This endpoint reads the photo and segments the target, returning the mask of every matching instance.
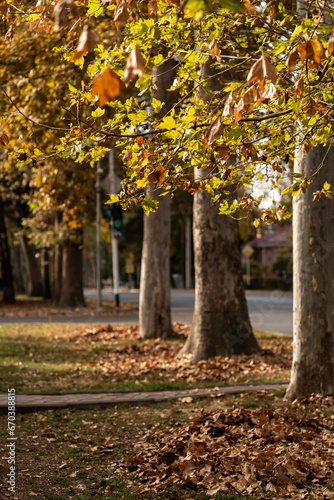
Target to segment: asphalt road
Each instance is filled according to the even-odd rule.
[[[251,321],[253,328],[284,334],[292,335],[292,294],[281,292],[247,292],[247,299]],[[67,316],[33,317],[0,317],[0,324],[17,323],[130,323],[134,323],[138,322],[138,314],[124,314],[122,315],[65,317]],[[194,305],[194,290],[173,290],[171,294],[172,316],[172,321],[178,321],[191,324]],[[138,291],[122,291],[120,294],[120,302],[138,304],[139,300],[139,295]],[[103,290],[102,295],[102,301],[113,301],[114,297],[113,293],[107,290]],[[85,297],[96,297],[96,290],[85,290]]]
[[[251,321],[253,328],[292,335],[292,313],[293,307],[292,294],[278,291],[276,292],[247,292],[247,299]],[[173,290],[171,294],[172,318],[173,321],[179,321],[191,324],[194,305],[194,291],[177,290]],[[131,303],[138,304],[139,300],[139,295],[138,291],[125,291],[120,294],[120,300],[126,303]],[[114,300],[114,296],[111,291],[103,290],[102,295],[102,300]],[[88,297],[96,297],[96,290],[87,290],[84,294]],[[125,317],[120,317],[122,322],[127,322]]]

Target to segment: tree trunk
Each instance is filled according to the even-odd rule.
[[[159,197],[162,191],[150,185],[147,189],[147,194],[160,202],[157,212],[144,216],[144,225],[143,246],[141,268],[139,313],[140,332],[141,338],[166,338],[172,334],[170,303],[170,235],[171,220],[169,195]],[[173,92],[168,90],[171,86],[175,78],[177,61],[173,59],[168,59],[160,65],[154,68],[153,75],[154,82],[158,89],[154,95],[155,99],[165,103],[160,113],[155,115],[158,119],[169,113],[173,105]]]
[[[237,221],[223,215],[219,215],[219,207],[213,204],[211,196],[202,189],[194,195],[193,235],[195,274],[195,302],[191,333],[179,355],[190,351],[195,361],[206,359],[219,355],[228,356],[234,354],[250,354],[259,351],[259,346],[254,336],[250,322],[243,281],[238,226]],[[199,88],[199,97],[206,101],[210,98],[211,92],[221,89],[223,84],[218,76],[210,80],[210,89]],[[202,76],[207,77],[217,72],[211,60],[202,66]],[[207,175],[207,169],[196,168],[195,175],[199,181]]]
[[[194,210],[193,233],[195,264],[195,306],[191,333],[179,355],[191,351],[194,360],[202,360],[216,355],[249,354],[260,350],[251,328],[243,284],[241,262],[241,253],[239,245],[239,235],[237,222],[231,218],[218,214],[218,206],[213,206],[210,195],[202,190],[194,195]]]
[[[42,278],[43,298],[46,299],[50,299],[51,297],[50,275],[49,274],[50,270],[49,265],[49,251],[47,248],[43,248],[42,253]]]
[[[62,268],[61,291],[59,306],[64,307],[81,307],[85,306],[83,291],[83,286],[82,243],[75,243],[71,241],[68,241],[64,243],[62,250]]]
[[[14,283],[12,271],[10,253],[10,249],[8,243],[7,233],[5,221],[4,210],[4,205],[0,196],[0,257],[2,274],[3,294],[3,303],[14,303],[15,301]]]
[[[170,268],[169,264],[170,250],[170,195],[159,197],[161,190],[154,190],[151,186],[147,191],[148,195],[159,200],[159,207],[157,212],[144,216],[144,237],[142,255],[140,289],[139,318],[141,338],[165,338],[171,335],[172,331],[171,323],[170,300]]]
[[[59,305],[61,295],[62,279],[62,246],[57,244],[54,248],[53,263],[53,293],[52,293],[54,305]]]
[[[11,248],[11,260],[13,269],[14,279],[14,286],[15,294],[25,294],[26,290],[26,272],[23,260],[21,245],[13,245]]]
[[[29,244],[28,239],[23,235],[20,239],[22,249],[25,261],[27,273],[27,287],[26,294],[30,297],[42,297],[42,287],[41,274],[38,261],[35,256],[35,247]]]
[[[53,263],[53,288],[52,292],[53,300],[54,305],[59,305],[61,294],[62,270],[62,246],[59,244],[54,246]],[[54,216],[54,224],[55,234],[57,238],[59,235],[59,228],[62,216],[61,212],[55,211]]]
[[[294,327],[293,360],[290,384],[286,396],[287,400],[292,400],[299,396],[313,393],[334,394],[334,263],[333,259],[334,249],[334,201],[324,197],[319,201],[312,202],[313,192],[321,189],[326,181],[334,187],[334,148],[329,149],[318,146],[307,154],[300,154],[295,163],[295,172],[304,173],[308,176],[313,175],[321,164],[321,169],[315,176],[311,185],[306,192],[293,200],[293,275]]]

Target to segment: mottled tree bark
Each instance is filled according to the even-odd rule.
[[[1,196],[0,199],[0,256],[2,276],[3,292],[3,303],[14,303],[15,301],[14,283],[11,264],[10,251],[7,234],[4,212],[4,206]]]
[[[157,212],[144,216],[144,228],[141,270],[139,311],[140,334],[142,338],[166,338],[172,334],[170,303],[170,217],[170,195],[159,197],[162,191],[151,184],[147,190],[147,194],[160,202]],[[157,118],[168,115],[173,105],[173,92],[168,90],[171,86],[175,78],[177,61],[173,59],[168,59],[153,70],[153,80],[158,89],[154,96],[158,100],[165,103]]]
[[[191,332],[180,354],[190,351],[195,360],[207,359],[215,355],[249,354],[260,350],[251,328],[243,283],[241,263],[241,255],[237,222],[231,218],[218,214],[218,206],[213,206],[211,196],[203,191],[199,191],[194,198],[194,212],[193,233],[195,264],[195,306]]]
[[[321,165],[320,171],[313,177],[313,182],[306,192],[293,200],[293,282],[294,320],[293,364],[290,383],[286,397],[289,401],[299,396],[313,393],[334,394],[334,253],[334,201],[324,197],[319,201],[313,201],[313,192],[322,189],[325,181],[334,186],[334,148],[328,149],[319,146],[305,154],[300,153],[295,163],[295,172],[304,173],[308,176],[312,176]]]
[[[170,268],[169,264],[170,250],[170,196],[158,197],[162,190],[154,190],[151,186],[147,191],[148,195],[159,200],[159,207],[157,212],[144,216],[144,235],[142,255],[140,290],[139,318],[141,338],[166,338],[172,333],[170,303]]]
[[[219,355],[248,354],[259,351],[259,346],[254,336],[250,322],[243,281],[238,226],[237,221],[223,215],[219,215],[219,207],[213,204],[211,196],[202,190],[194,194],[193,237],[194,244],[195,284],[195,305],[191,333],[179,355],[191,352],[194,360],[200,360]],[[217,77],[210,80],[210,87],[206,89],[200,87],[199,96],[204,100],[209,100],[212,91],[220,90],[223,84]],[[202,76],[207,77],[215,74],[216,70],[209,61],[202,66]],[[207,169],[196,168],[194,173],[198,181],[206,177]]]

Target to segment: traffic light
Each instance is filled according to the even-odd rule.
[[[119,205],[115,203],[111,205],[112,221],[114,238],[119,239],[123,237],[122,229],[123,225],[122,211],[122,207]]]
[[[122,212],[122,208],[120,205],[116,204],[112,204],[112,209],[113,227],[116,229],[121,229],[123,226]]]

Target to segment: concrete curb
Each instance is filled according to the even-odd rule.
[[[185,398],[212,397],[217,397],[229,394],[235,394],[247,392],[270,391],[274,391],[278,389],[287,389],[288,383],[278,383],[276,384],[223,386],[219,387],[198,389],[145,392],[73,392],[58,394],[16,394],[15,403],[15,411],[18,413],[26,413],[38,411],[63,409],[67,408],[82,409],[89,409],[98,407],[103,408],[120,404],[125,404],[154,403]],[[0,394],[0,414],[7,413],[8,407],[7,394]]]

